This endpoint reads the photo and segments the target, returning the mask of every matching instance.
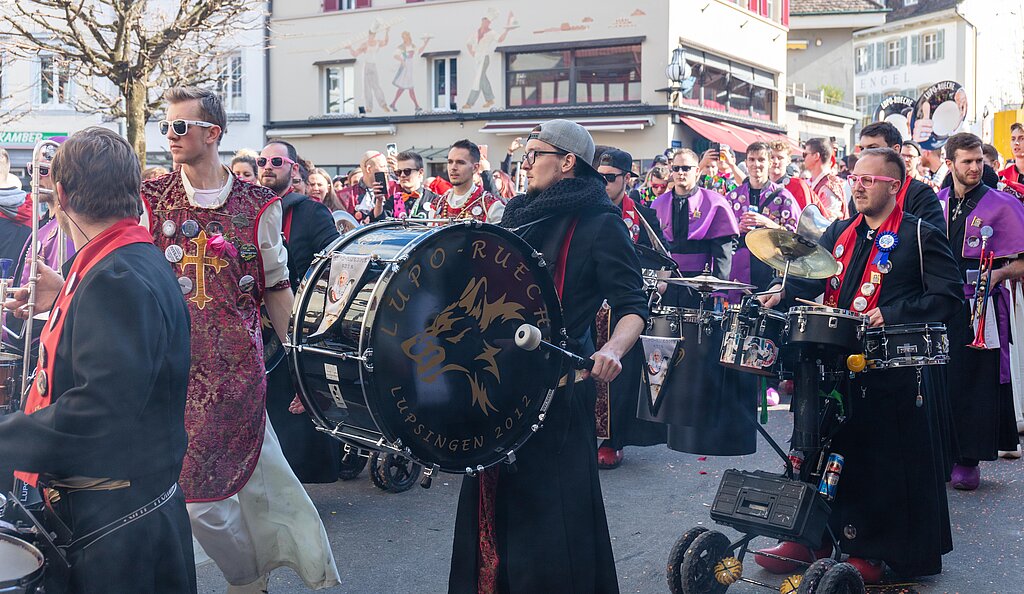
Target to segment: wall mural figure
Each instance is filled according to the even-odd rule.
[[[415,81],[413,66],[415,56],[422,53],[432,38],[428,36],[423,37],[421,45],[417,50],[412,40],[411,34],[407,31],[401,33],[402,43],[398,46],[394,57],[400,64],[392,83],[396,88],[396,93],[389,107],[393,111],[397,111],[396,104],[404,92],[408,91],[416,112],[423,111],[417,100],[415,89]]]
[[[478,30],[467,42],[468,53],[476,60],[472,89],[466,103],[461,109],[468,109],[473,108],[482,92],[485,102],[481,108],[488,109],[496,103],[493,89],[488,77],[488,72],[491,56],[499,44],[504,42],[509,32],[519,26],[516,22],[513,13],[509,13],[505,27],[500,34],[491,28],[500,15],[498,9],[490,8],[481,20]]]
[[[363,88],[366,113],[372,112],[374,103],[380,106],[385,113],[390,111],[386,102],[385,94],[381,88],[377,62],[380,51],[388,45],[390,26],[377,19],[373,24],[366,37],[355,45],[348,43],[344,46],[349,50],[354,58],[363,57]]]

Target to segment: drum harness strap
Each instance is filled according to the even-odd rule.
[[[83,550],[116,531],[156,511],[168,502],[178,490],[178,484],[174,483],[171,487],[150,502],[135,510],[105,525],[75,539],[64,545],[58,547],[69,556],[78,551]]]

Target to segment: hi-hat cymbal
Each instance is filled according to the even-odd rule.
[[[752,255],[781,273],[785,270],[787,261],[790,265],[789,274],[797,277],[813,279],[823,279],[836,275],[839,270],[839,264],[828,250],[811,240],[784,229],[756,229],[747,234],[745,240],[746,245]]]
[[[755,289],[757,286],[735,281],[724,280],[707,274],[703,274],[694,277],[658,279],[667,283],[675,284],[690,288],[702,293],[708,293],[727,290],[736,290]]]

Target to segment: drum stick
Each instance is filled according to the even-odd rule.
[[[823,304],[817,302],[804,299],[800,298],[794,298],[794,300],[800,303],[811,306],[820,306]]]

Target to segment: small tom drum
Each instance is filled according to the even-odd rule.
[[[847,310],[823,306],[798,306],[790,308],[788,315],[789,321],[788,335],[786,344],[794,346],[817,346],[843,353],[861,353],[864,348],[864,336],[867,329],[867,317]]]
[[[949,362],[949,343],[945,325],[941,323],[924,323],[887,326],[867,329],[865,356],[868,369],[885,369],[905,367],[917,367],[927,365],[943,365]]]
[[[42,582],[43,578],[45,562],[43,555],[36,547],[18,538],[8,534],[0,533],[0,592],[14,594],[30,594],[36,591]]]
[[[735,306],[728,308],[725,314],[724,325],[726,331],[723,338],[720,359],[721,365],[757,375],[772,376],[777,375],[779,364],[779,351],[784,341],[787,323],[787,314],[759,306],[753,302],[750,306]]]

